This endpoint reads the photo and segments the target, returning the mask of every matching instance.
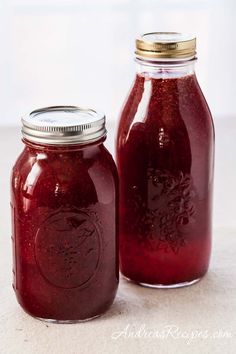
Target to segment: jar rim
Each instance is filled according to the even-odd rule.
[[[52,106],[48,107],[37,109],[22,117],[22,131],[23,139],[40,144],[59,145],[65,145],[82,144],[92,142],[102,138],[102,137],[106,136],[105,119],[105,115],[101,112],[92,109],[75,106]]]

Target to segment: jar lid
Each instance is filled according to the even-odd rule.
[[[143,34],[140,38],[136,39],[136,49],[135,53],[137,57],[143,58],[149,58],[153,60],[159,60],[162,58],[172,60],[188,60],[193,59],[196,55],[196,39],[194,35],[185,34],[174,32],[153,32]]]
[[[53,106],[35,110],[22,118],[22,134],[24,138],[30,141],[38,143],[57,145],[86,143],[87,142],[91,142],[99,139],[106,135],[105,120],[105,116],[103,113],[90,109],[86,109],[74,106]]]

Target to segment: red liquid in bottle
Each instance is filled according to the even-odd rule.
[[[79,321],[95,317],[105,312],[113,302],[118,287],[118,264],[116,235],[117,231],[117,210],[116,199],[118,179],[115,165],[111,156],[104,146],[102,138],[94,142],[86,144],[55,146],[35,144],[25,140],[25,148],[14,166],[12,176],[12,196],[14,259],[14,287],[18,301],[26,312],[38,318],[56,321]]]
[[[153,74],[138,74],[122,113],[119,126],[117,142],[117,158],[120,181],[120,261],[121,271],[125,277],[136,282],[152,286],[179,286],[189,284],[201,278],[206,272],[208,268],[211,248],[211,228],[214,136],[212,118],[197,81],[195,74],[179,75],[172,78],[157,77]]]

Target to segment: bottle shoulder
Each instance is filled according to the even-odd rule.
[[[164,129],[170,131],[184,125],[188,128],[192,125],[199,130],[204,129],[213,130],[213,123],[210,111],[204,96],[195,75],[188,75],[177,78],[162,78],[144,77],[137,75],[134,85],[126,101],[120,117],[117,140],[118,145],[122,143],[130,133],[132,129],[143,131],[148,129],[150,134],[156,134],[157,130]]]

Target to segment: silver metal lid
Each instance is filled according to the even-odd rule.
[[[97,140],[106,135],[105,120],[105,116],[103,113],[90,109],[85,109],[74,106],[53,106],[35,110],[22,118],[22,134],[24,138],[30,141],[38,143],[55,145],[80,144]]]

